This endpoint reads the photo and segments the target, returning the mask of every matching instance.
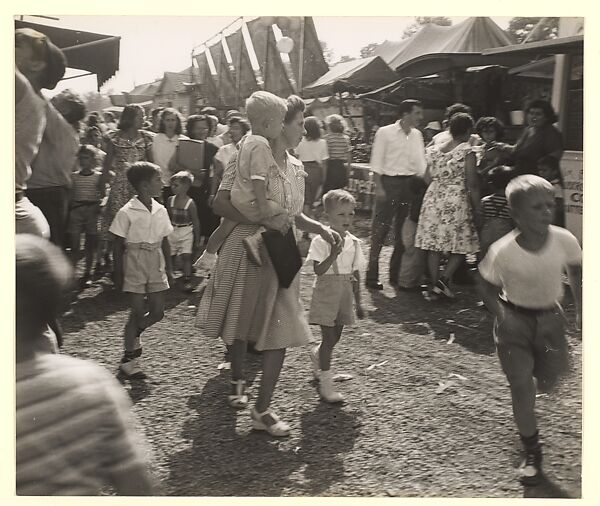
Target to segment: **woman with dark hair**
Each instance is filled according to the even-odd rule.
[[[535,100],[529,103],[525,111],[528,125],[514,147],[513,156],[518,174],[537,174],[537,164],[540,158],[546,155],[552,156],[560,162],[563,152],[563,140],[561,134],[553,125],[558,119],[556,114],[550,103],[544,100]]]
[[[302,140],[295,151],[298,157],[303,164],[307,176],[305,182],[304,213],[312,216],[312,206],[319,196],[319,192],[323,185],[324,181],[324,173],[325,169],[324,165],[329,157],[326,140],[321,138],[321,122],[316,116],[310,116],[305,119],[305,127],[306,133]]]
[[[473,126],[473,119],[467,113],[457,113],[450,118],[449,129],[452,139],[443,145],[427,148],[426,154],[431,182],[425,194],[420,212],[414,246],[427,251],[427,261],[431,283],[430,296],[443,295],[449,298],[455,298],[449,287],[449,281],[466,254],[475,253],[480,249],[474,219],[480,201],[478,180],[476,170],[476,156],[469,142]],[[441,255],[445,252],[449,253],[450,257],[442,275],[439,274]]]
[[[540,159],[545,156],[551,156],[560,162],[564,149],[562,135],[553,125],[558,118],[551,104],[545,100],[537,99],[530,102],[525,109],[526,120],[528,125],[514,146],[506,145],[498,145],[497,147],[500,152],[511,155],[518,175],[527,174],[538,174],[537,164]]]
[[[476,148],[476,153],[478,155],[478,162],[477,171],[480,179],[481,197],[494,193],[494,189],[488,184],[488,174],[490,170],[499,165],[504,165],[508,162],[510,157],[501,151],[494,148],[500,145],[504,134],[504,125],[500,120],[494,117],[480,117],[475,124],[475,130],[485,144]]]
[[[198,311],[197,323],[207,337],[221,337],[231,352],[231,393],[228,397],[229,406],[239,409],[244,408],[248,403],[245,387],[243,364],[248,342],[255,342],[256,349],[262,352],[262,374],[257,399],[251,414],[253,429],[266,431],[273,436],[288,436],[291,428],[269,409],[272,396],[282,368],[287,348],[308,345],[311,335],[300,299],[299,284],[300,273],[297,273],[289,288],[281,288],[273,265],[262,245],[263,266],[258,266],[248,258],[242,240],[255,233],[261,225],[252,223],[236,210],[231,201],[231,192],[237,169],[235,156],[226,169],[214,206],[218,213],[238,224],[224,242]],[[297,147],[304,133],[304,101],[295,95],[288,99],[288,108],[281,135],[270,143],[274,159],[278,165],[277,173],[271,180],[288,215],[278,215],[281,222],[280,232],[286,230],[290,221],[292,225],[310,233],[319,234],[332,245],[342,241],[338,234],[303,214],[305,173],[300,162],[286,151]]]
[[[189,115],[186,126],[186,133],[190,140],[201,141],[201,153],[198,164],[194,167],[188,166],[184,167],[177,164],[177,157],[173,163],[173,171],[182,170],[188,170],[195,177],[188,193],[195,203],[200,223],[200,233],[206,243],[212,232],[219,226],[220,218],[214,214],[210,206],[211,184],[213,176],[213,166],[214,158],[219,148],[207,140],[213,123],[207,115]]]
[[[161,177],[163,186],[162,193],[162,198],[165,203],[172,194],[170,187],[170,178],[173,173],[171,169],[175,153],[180,139],[186,137],[181,135],[183,128],[183,119],[179,111],[173,108],[164,108],[159,115],[158,133],[154,136],[151,149],[153,160],[161,169]]]
[[[127,179],[126,172],[129,166],[138,161],[152,161],[151,149],[152,145],[152,134],[141,129],[144,119],[144,110],[141,106],[134,104],[125,106],[116,130],[108,133],[105,138],[106,155],[104,159],[101,184],[107,184],[111,178],[110,171],[113,171],[115,175],[111,182],[111,186],[102,221],[102,234],[105,236],[117,212],[135,195],[135,191]]]

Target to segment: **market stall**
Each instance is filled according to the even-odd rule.
[[[109,79],[114,75],[119,68],[120,37],[68,29],[52,26],[38,24],[20,20],[15,20],[15,28],[30,28],[47,35],[54,44],[61,49],[67,59],[67,67],[87,71],[87,73],[67,78],[79,77],[96,73],[98,90]]]

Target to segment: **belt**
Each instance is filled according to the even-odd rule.
[[[391,178],[407,178],[415,176],[415,174],[405,175],[393,175],[395,176],[390,175],[382,174],[382,177]]]
[[[72,203],[71,209],[73,209],[84,206],[98,205],[101,202],[99,201],[76,201]]]
[[[156,250],[160,248],[162,244],[161,242],[157,243],[152,243],[142,242],[140,243],[127,243],[126,245],[126,249],[139,249],[148,251],[152,251]]]
[[[338,274],[333,273],[329,274],[324,274],[320,276],[317,277],[317,279],[322,278],[328,277],[333,278],[338,278],[353,281],[356,279],[352,273],[344,274]]]
[[[174,228],[186,227],[193,226],[193,223],[189,223],[185,224],[172,224]]]
[[[500,302],[507,306],[513,310],[527,315],[534,316],[544,313],[554,311],[556,308],[556,303],[550,307],[544,308],[528,308],[521,306],[515,304],[500,296],[499,297]]]

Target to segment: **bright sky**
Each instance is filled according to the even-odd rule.
[[[121,37],[120,54],[120,70],[102,89],[103,93],[110,90],[117,93],[130,90],[136,85],[149,82],[162,76],[164,71],[179,71],[191,65],[191,49],[199,45],[234,21],[236,17],[196,16],[181,17],[171,16],[59,16],[59,21],[24,16],[25,20],[45,24]],[[333,62],[343,55],[358,57],[361,48],[373,42],[379,43],[385,40],[400,40],[405,27],[413,22],[414,17],[313,17],[318,36],[334,52]],[[96,90],[96,76],[91,76],[64,81],[57,86],[55,93],[67,87],[83,93]],[[502,29],[508,26],[509,17],[491,17]],[[451,17],[454,25],[466,17]],[[82,71],[75,71],[66,75],[77,75]]]

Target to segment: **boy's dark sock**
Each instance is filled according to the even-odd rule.
[[[121,364],[122,363],[128,362],[133,359],[138,358],[142,355],[142,348],[139,348],[135,350],[125,350],[123,357],[121,360]]]
[[[535,450],[540,448],[539,437],[539,431],[537,431],[531,436],[526,436],[520,435],[520,438],[525,450]]]

